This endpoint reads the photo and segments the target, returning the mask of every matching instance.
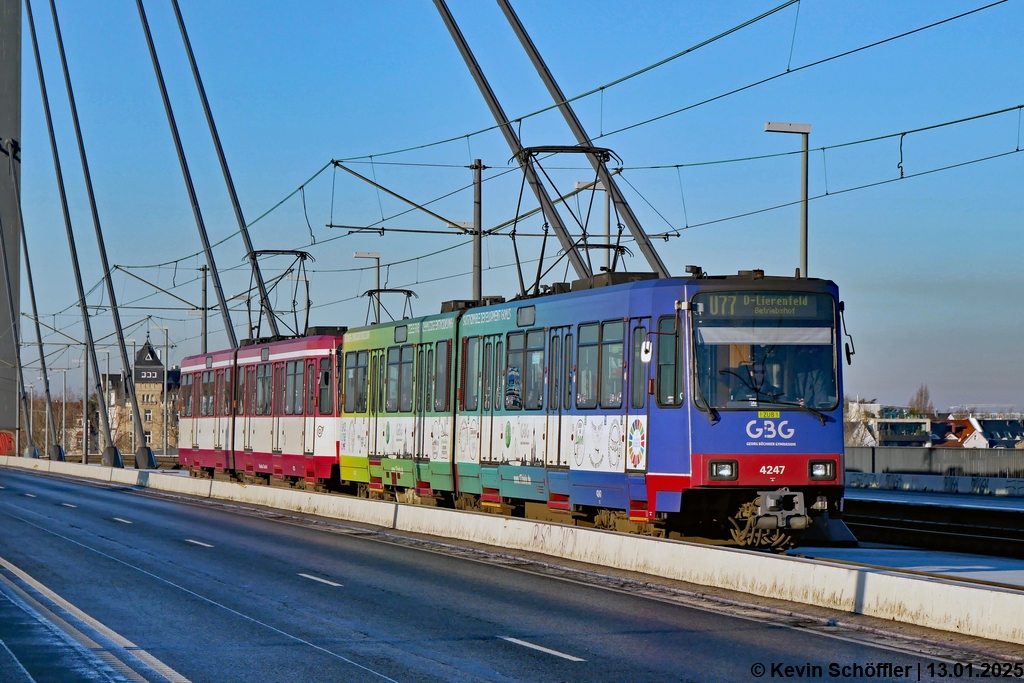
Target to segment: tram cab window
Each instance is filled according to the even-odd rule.
[[[433,371],[434,353],[432,348],[428,347],[425,355],[426,361],[424,372],[423,382],[425,386],[426,395],[425,396],[425,411],[433,410],[433,383],[434,385]]]
[[[286,378],[285,380],[286,367],[286,363],[278,363],[275,367],[273,386],[274,398],[273,414],[278,415],[282,415],[284,411],[286,395]]]
[[[504,381],[504,409],[510,411],[523,409],[523,372],[524,350],[524,333],[513,333],[508,335],[507,342],[508,349]]]
[[[524,388],[524,407],[528,410],[538,410],[543,408],[544,388],[544,354],[545,334],[542,330],[527,332],[526,339],[526,351],[523,382]]]
[[[415,391],[415,412],[417,415],[422,414],[423,408],[424,391],[426,383],[424,380],[425,372],[424,359],[424,351],[421,345],[417,351],[415,379],[416,384]]]
[[[322,415],[331,415],[334,410],[332,398],[332,364],[330,358],[321,358],[319,365],[319,395],[318,399],[319,413]]]
[[[480,381],[480,340],[477,336],[465,339],[465,351],[463,385],[463,402],[462,409],[470,412],[477,411],[479,403]]]
[[[598,405],[599,362],[600,350],[599,325],[595,324],[581,325],[579,329],[579,339],[577,355],[576,390],[576,407],[582,409],[594,408]]]
[[[619,321],[607,322],[602,325],[600,402],[601,408],[621,408],[623,401],[624,345],[624,321]]]
[[[366,412],[368,396],[367,377],[368,353],[364,351],[352,351],[345,354],[345,402],[344,409],[346,413],[359,412]]]
[[[184,417],[192,417],[194,397],[193,390],[193,373],[187,373],[182,375],[182,384],[179,392],[180,400],[179,414]]]
[[[682,402],[680,395],[682,385],[681,378],[681,365],[679,361],[679,332],[677,328],[677,322],[675,316],[667,316],[659,319],[658,323],[657,350],[657,401],[660,406],[679,406]]]
[[[272,391],[271,380],[272,366],[268,363],[264,363],[257,366],[256,371],[256,392],[255,415],[270,415],[272,408]]]
[[[446,412],[450,409],[449,392],[450,360],[451,340],[436,342],[435,353],[434,396],[434,410],[440,412]]]
[[[647,377],[646,366],[641,359],[642,345],[646,339],[647,331],[645,327],[639,326],[633,330],[632,351],[632,363],[630,371],[631,385],[631,407],[638,409],[643,408],[647,391],[646,381]]]
[[[213,370],[202,371],[202,379],[200,395],[200,416],[210,416],[213,414],[214,402],[214,392],[215,374]]]

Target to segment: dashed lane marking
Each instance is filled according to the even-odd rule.
[[[308,574],[303,573],[299,573],[298,575],[305,578],[328,585],[335,587],[343,587],[343,584],[338,583],[325,579],[321,578]]]
[[[77,506],[73,504],[67,503],[62,503],[63,506],[71,508],[77,508]]]
[[[564,653],[512,637],[499,636],[500,639],[528,648],[542,652],[574,662],[584,662],[587,660]]]
[[[23,494],[27,497],[36,498],[37,496],[33,494],[29,493],[27,493]]]
[[[114,517],[113,520],[114,521],[126,524],[132,524],[132,522],[128,520],[122,518],[116,517]]]
[[[212,548],[215,546],[203,542],[192,539],[187,539],[186,537],[185,541],[189,543],[207,548]]]

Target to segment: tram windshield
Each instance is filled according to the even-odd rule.
[[[695,401],[703,409],[746,409],[773,405],[798,406],[815,410],[832,410],[838,406],[835,345],[836,336],[834,302],[828,294],[791,292],[704,292],[693,297],[692,310],[696,363]]]

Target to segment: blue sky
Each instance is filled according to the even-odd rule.
[[[767,119],[812,123],[811,196],[899,177],[900,138],[820,152],[819,148],[956,120],[1024,103],[1024,46],[1019,39],[1024,4],[1013,0],[962,19],[780,78],[648,125],[600,139],[624,159],[624,192],[649,233],[680,232],[657,247],[673,274],[694,263],[715,274],[760,267],[773,274],[791,274],[797,263],[797,208],[791,207],[688,229],[695,225],[799,199],[798,155],[716,165],[651,170],[640,168],[769,155],[797,150],[799,137],[763,133]],[[246,215],[250,222],[286,197],[331,159],[353,159],[350,167],[417,201],[427,202],[469,184],[471,157],[481,157],[493,176],[507,167],[510,154],[497,130],[403,154],[386,153],[486,129],[494,123],[431,2],[350,3],[182,2],[182,9]],[[838,282],[859,354],[847,372],[847,393],[905,403],[921,383],[929,384],[936,405],[991,404],[1023,406],[1021,275],[1024,155],[1014,155],[813,201],[810,210],[810,274]],[[126,266],[181,262],[133,271],[197,303],[198,240],[134,2],[73,3],[57,2],[111,262]],[[840,2],[801,0],[748,28],[574,105],[592,137],[672,111],[773,75],[979,7],[983,2]],[[388,284],[416,289],[415,313],[436,312],[440,300],[470,296],[468,245],[420,260],[407,260],[464,242],[458,235],[354,235],[324,226],[332,220],[345,225],[372,225],[407,208],[346,174],[327,169],[296,195],[251,227],[257,248],[306,248],[317,259],[310,266],[314,324],[362,324],[373,275],[351,257],[354,250],[380,251],[389,263]],[[777,2],[517,2],[514,6],[567,95],[580,94],[698,43],[773,8]],[[27,51],[23,79],[23,199],[43,320],[78,338],[81,333],[34,66]],[[147,10],[211,238],[218,241],[237,232],[169,2],[149,0]],[[510,118],[549,106],[550,99],[495,3],[452,0],[449,4]],[[902,169],[908,175],[1017,149],[1019,112],[905,136]],[[87,287],[101,278],[47,6],[37,1],[35,11]],[[199,319],[180,310],[124,310],[125,324],[153,315],[152,325],[170,325],[174,362],[198,349]],[[508,237],[485,240],[484,293],[513,296],[517,284]],[[514,216],[521,176],[513,171],[484,184],[484,224],[495,225]],[[520,132],[526,145],[571,144],[574,140],[555,111],[524,119]],[[215,251],[229,296],[249,286],[237,235]],[[560,191],[592,176],[578,158],[549,161]],[[464,190],[430,206],[451,220],[471,220],[472,193]],[[384,221],[387,227],[438,230],[444,225],[414,212]],[[151,291],[117,273],[114,281],[122,304]],[[219,318],[210,316],[211,348],[225,343]],[[150,296],[132,306],[176,306],[167,296]],[[519,246],[535,259],[540,240],[523,238]],[[245,337],[245,312],[234,313],[236,328]],[[540,219],[531,219],[521,230],[536,233]],[[109,320],[98,318],[97,332],[110,332]],[[265,265],[272,275],[288,264],[272,262]],[[146,324],[128,335],[143,340]],[[61,367],[81,353],[55,359]]]

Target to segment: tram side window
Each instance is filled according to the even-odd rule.
[[[400,371],[401,351],[399,347],[390,347],[387,352],[387,364],[386,387],[385,410],[388,412],[397,412],[399,404],[399,381]]]
[[[599,358],[600,354],[599,335],[599,325],[595,324],[581,325],[579,329],[579,336],[576,379],[576,407],[582,409],[596,408],[598,400]]]
[[[273,414],[278,415],[282,415],[284,411],[285,398],[286,394],[286,382],[285,377],[286,367],[284,363],[276,364],[274,375],[273,384],[274,399]]]
[[[657,396],[658,404],[664,406],[679,406],[682,402],[679,396],[682,384],[681,379],[681,367],[678,361],[679,357],[679,336],[675,317],[661,317],[658,322],[657,383]]]
[[[523,385],[524,333],[512,333],[508,335],[507,344],[508,349],[504,382],[504,406],[506,410],[521,410],[523,405],[523,398],[522,391]]]
[[[231,368],[224,369],[223,384],[224,389],[223,394],[223,415],[228,416],[233,414],[233,408],[232,373]]]
[[[572,408],[573,400],[573,375],[574,371],[573,360],[573,335],[567,334],[564,340],[563,369],[564,375],[563,388],[563,410],[569,410]]]
[[[425,385],[424,378],[425,373],[424,360],[424,351],[421,345],[417,351],[415,379],[415,402],[414,411],[417,415],[422,414]]]
[[[314,415],[314,410],[319,387],[316,365],[316,361],[311,361],[306,364],[306,414],[310,416]]]
[[[561,350],[560,339],[557,334],[552,334],[550,338],[549,354],[549,409],[557,411],[561,398],[560,388],[561,386],[561,374],[560,370]]]
[[[493,343],[488,340],[484,347],[483,362],[483,386],[482,390],[483,398],[483,410],[488,413],[491,409],[492,389],[493,353]]]
[[[285,368],[284,415],[302,415],[304,361],[300,360],[286,362]]]
[[[645,327],[639,326],[633,330],[631,378],[631,407],[639,409],[644,407],[647,388],[646,383],[646,368],[641,359],[641,351],[647,332]]]
[[[480,378],[480,339],[475,337],[465,339],[465,352],[463,386],[464,399],[462,409],[466,411],[476,411],[479,406]]]
[[[450,407],[448,382],[450,374],[450,339],[436,343],[435,368],[434,403],[435,410],[441,412],[447,412]]]
[[[272,387],[271,383],[272,377],[272,365],[265,363],[257,366],[256,371],[256,392],[255,415],[270,415],[272,407]]]
[[[212,371],[204,371],[202,374],[202,379],[200,397],[200,416],[211,416],[213,413],[214,401],[214,391],[215,373]]]
[[[247,405],[250,415],[254,415],[257,414],[256,391],[256,366],[254,365],[247,368],[247,386],[246,390],[247,396]]]
[[[624,342],[624,322],[616,321],[602,324],[600,402],[601,408],[619,408],[623,405]]]
[[[385,383],[387,368],[385,356],[381,353],[377,355],[374,361],[376,368],[376,388],[374,394],[375,407],[376,412],[380,412],[384,410],[385,404],[385,393],[386,387]]]
[[[414,348],[410,345],[401,347],[400,364],[400,395],[399,410],[402,412],[412,412],[413,373]]]
[[[240,367],[238,370],[236,384],[236,394],[235,398],[236,402],[236,411],[238,415],[244,415],[246,410],[246,371],[244,367]]]
[[[318,386],[319,390],[318,405],[320,415],[330,415],[334,412],[332,388],[332,362],[330,358],[321,358],[319,365],[319,382]]]
[[[527,410],[538,410],[543,408],[544,378],[544,352],[545,334],[542,330],[527,332],[526,341],[526,351],[524,385],[525,395],[524,405]]]
[[[348,413],[366,411],[368,394],[367,387],[367,359],[368,355],[366,351],[356,352],[352,351],[345,354],[345,398],[344,411]]]
[[[180,402],[179,413],[182,417],[191,417],[192,415],[194,397],[193,392],[193,377],[192,373],[183,374],[182,381],[182,385],[179,394],[181,398]]]

